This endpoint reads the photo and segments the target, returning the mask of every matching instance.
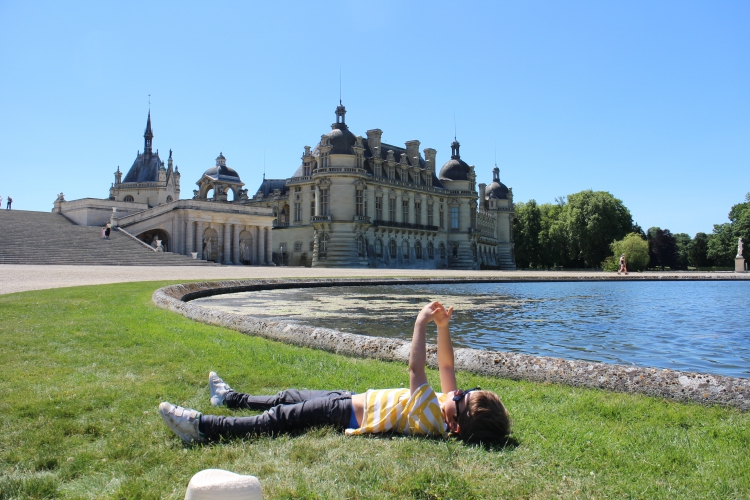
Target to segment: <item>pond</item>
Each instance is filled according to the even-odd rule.
[[[261,317],[274,318],[353,333],[410,339],[414,320],[422,305],[434,299],[454,308],[451,331],[455,346],[557,357],[574,360],[635,365],[749,378],[750,374],[750,282],[707,281],[610,281],[606,282],[549,282],[368,286],[275,290],[222,295],[196,300],[199,305]],[[428,341],[435,342],[435,328],[428,328]]]

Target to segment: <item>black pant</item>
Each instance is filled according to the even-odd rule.
[[[257,410],[267,410],[261,415],[246,417],[231,417],[208,415],[202,415],[199,424],[199,430],[208,439],[243,437],[248,435],[282,433],[304,429],[309,427],[330,425],[340,428],[348,427],[353,409],[351,398],[353,393],[346,391],[315,391],[290,389],[271,396],[255,396],[229,391],[224,399],[227,407]]]

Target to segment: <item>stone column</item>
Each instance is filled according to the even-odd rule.
[[[367,206],[367,210],[365,215],[369,216],[371,221],[375,220],[375,191],[374,186],[370,185],[366,190]]]
[[[232,264],[231,257],[231,225],[227,223],[224,223],[223,250],[223,264],[228,265]]]
[[[272,234],[272,228],[268,227],[265,228],[266,236],[265,246],[266,252],[266,265],[273,265],[272,254],[273,244],[272,239],[273,241]]]
[[[240,257],[240,236],[241,226],[237,224],[233,224],[233,251],[232,256],[233,254],[232,260],[234,264],[241,264]]]
[[[191,252],[194,252],[194,224],[192,221],[188,220],[186,224],[185,249],[185,254],[189,257],[191,256]]]
[[[258,265],[266,265],[265,256],[266,258],[265,243],[265,231],[263,227],[258,227],[258,234]]]
[[[203,238],[204,228],[205,222],[196,222],[197,230],[196,236],[197,242],[197,260],[203,260]]]
[[[320,215],[321,205],[321,200],[320,187],[316,183],[315,188],[315,213],[311,215],[314,216]]]
[[[408,222],[403,220],[402,196],[402,190],[401,192],[400,190],[396,192],[396,222]]]
[[[409,219],[407,222],[414,224],[415,222],[414,198],[414,193],[410,192],[407,193],[408,201],[408,211]]]

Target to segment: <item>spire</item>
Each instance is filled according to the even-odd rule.
[[[151,156],[152,152],[152,142],[153,136],[151,124],[150,109],[148,113],[147,126],[144,135],[145,143],[144,150],[144,154]]]

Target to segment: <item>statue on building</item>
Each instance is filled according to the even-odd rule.
[[[204,259],[206,260],[210,259],[211,255],[211,237],[208,236],[203,238],[203,251]]]

